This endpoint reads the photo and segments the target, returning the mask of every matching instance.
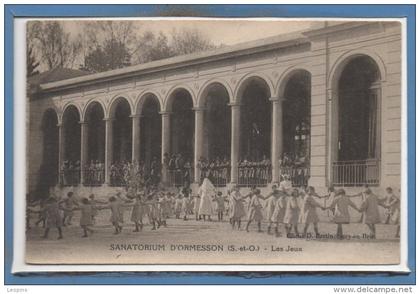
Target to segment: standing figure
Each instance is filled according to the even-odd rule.
[[[115,230],[114,234],[118,234],[122,232],[122,222],[123,224],[121,209],[122,211],[122,202],[118,201],[116,197],[112,196],[109,199],[109,205],[103,208],[109,208],[111,211],[111,216],[110,220],[115,229]]]
[[[363,214],[363,221],[368,227],[370,231],[371,236],[370,237],[374,239],[376,238],[376,224],[380,223],[380,217],[379,212],[378,205],[380,205],[386,208],[386,207],[383,203],[386,199],[381,200],[374,194],[372,192],[368,187],[365,191],[365,198],[361,205],[360,210]]]
[[[246,231],[249,232],[249,227],[253,220],[257,222],[258,230],[258,232],[262,232],[261,227],[261,222],[263,218],[263,214],[262,211],[263,207],[260,201],[260,198],[262,198],[260,194],[260,190],[259,189],[255,189],[252,197],[249,203],[248,216],[248,221],[246,227]]]
[[[273,185],[272,188],[272,192],[268,195],[268,199],[265,203],[265,207],[267,215],[267,219],[269,223],[267,230],[267,234],[271,234],[272,221],[272,217],[274,212],[276,202],[278,199],[280,195],[279,191],[277,189],[277,185]]]
[[[194,202],[193,210],[195,215],[196,221],[201,220],[201,216],[199,214],[199,210],[201,199],[200,200],[200,195],[195,195],[197,196],[194,196],[193,204]]]
[[[175,215],[176,219],[179,219],[182,211],[183,199],[183,194],[180,192],[177,197],[175,201]]]
[[[297,189],[293,189],[291,195],[287,199],[286,203],[286,207],[284,217],[284,222],[286,226],[287,237],[289,238],[292,237],[291,232],[292,227],[293,227],[295,235],[293,236],[298,237],[299,237],[298,226],[299,218],[299,214],[300,210],[298,200],[299,195],[299,191]]]
[[[386,198],[385,205],[387,208],[387,218],[385,222],[387,224],[393,224],[397,225],[397,230],[395,236],[397,238],[399,238],[400,234],[400,199],[394,194],[392,188],[387,186],[386,191],[387,193]]]
[[[58,202],[64,212],[63,222],[63,226],[70,225],[71,225],[71,222],[74,215],[74,210],[79,206],[77,202],[74,198],[73,196],[73,192],[68,192],[67,194],[67,198]]]
[[[231,192],[230,195],[230,216],[232,228],[233,230],[235,227],[236,222],[237,224],[238,230],[240,230],[242,217],[246,214],[245,211],[243,203],[243,198],[239,191],[238,187],[234,187]]]
[[[280,237],[279,227],[280,223],[284,222],[285,213],[286,209],[286,198],[287,194],[285,189],[282,190],[277,192],[278,196],[276,202],[275,200],[273,215],[272,213],[271,223],[276,223],[275,232],[276,237]]]
[[[86,198],[83,198],[81,203],[79,206],[80,212],[81,210],[80,225],[83,230],[83,234],[82,237],[88,237],[88,232],[92,234],[93,234],[93,230],[91,227],[93,224],[93,213],[94,211],[93,206],[90,201]]]
[[[307,235],[307,230],[310,224],[313,224],[315,234],[316,238],[319,234],[318,227],[319,218],[316,209],[317,207],[322,208],[324,208],[314,199],[313,195],[315,195],[315,189],[311,186],[310,186],[306,189],[306,193],[303,199],[303,203],[302,203],[300,219],[302,224],[304,224],[304,229],[303,233],[305,238]]]
[[[198,193],[200,196],[200,198],[199,215],[202,216],[204,221],[206,220],[206,216],[209,221],[211,221],[212,207],[212,199],[216,193],[215,188],[208,178],[203,179],[203,183],[199,188]]]
[[[225,201],[226,201],[225,197],[222,196],[222,192],[218,192],[216,197],[212,200],[216,202],[216,208],[218,216],[218,221],[223,221],[223,215],[225,208]]]
[[[335,197],[330,204],[325,208],[329,209],[333,209],[333,220],[337,225],[337,239],[343,239],[344,235],[343,236],[343,231],[342,224],[350,224],[350,216],[348,208],[349,206],[358,211],[360,210],[356,206],[346,195],[344,189],[340,189],[335,193]]]
[[[133,232],[138,232],[143,229],[143,213],[144,215],[143,206],[142,195],[141,193],[137,193],[135,198],[133,207],[132,208],[131,217],[131,221],[135,224],[135,228]]]
[[[63,238],[61,225],[62,227],[62,221],[58,203],[56,199],[52,197],[50,197],[46,200],[44,208],[46,220],[46,227],[44,233],[43,238],[48,238],[48,235],[51,228],[57,228],[58,232],[58,239],[62,239]]]

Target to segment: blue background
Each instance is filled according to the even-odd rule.
[[[75,284],[301,284],[407,284],[415,284],[415,171],[415,16],[415,5],[187,5],[183,6],[179,5],[4,5],[5,17],[5,121],[5,247],[4,279],[5,285]],[[13,255],[13,70],[13,34],[14,30],[13,21],[15,17],[134,17],[142,16],[179,15],[186,16],[185,11],[196,16],[231,17],[370,17],[395,18],[404,17],[407,21],[407,87],[408,143],[408,251],[410,274],[370,273],[349,274],[345,273],[227,273],[86,273],[80,274],[70,273],[40,273],[12,275],[11,270]]]

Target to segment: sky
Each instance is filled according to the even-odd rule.
[[[137,28],[137,34],[141,35],[146,31],[150,31],[154,33],[162,32],[169,37],[174,30],[179,31],[192,28],[196,29],[211,41],[211,43],[217,46],[221,45],[228,46],[274,36],[308,29],[316,23],[314,20],[295,20],[274,18],[230,19],[201,18],[163,17],[158,18],[140,18],[132,20]],[[97,19],[93,18],[85,19],[59,19],[55,18],[53,20],[62,22],[64,29],[76,38],[79,34],[83,34],[84,23],[89,22],[103,20],[127,20],[127,18],[103,18]],[[83,57],[81,53],[76,59],[73,67],[78,68],[80,64],[83,64]],[[47,69],[42,63],[38,68],[41,72]],[[47,20],[51,21],[53,19],[43,19],[40,21]]]
[[[173,29],[180,30],[184,28],[195,28],[204,34],[216,45],[222,44],[227,45],[231,45],[254,40],[260,39],[290,32],[304,30],[310,27],[315,22],[311,21],[296,21],[272,19],[268,20],[223,20],[219,19],[215,20],[203,19],[187,19],[173,18],[169,20],[164,20],[161,18],[146,18],[134,21],[140,26],[140,30],[148,30],[153,32],[157,32],[161,31],[166,34],[170,34]],[[74,35],[80,32],[82,20],[78,21],[66,21],[65,28]]]

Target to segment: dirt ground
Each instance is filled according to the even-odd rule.
[[[377,224],[377,239],[371,239],[365,224],[355,223],[344,226],[345,240],[335,239],[336,224],[325,222],[319,224],[321,238],[315,239],[312,235],[305,238],[286,238],[283,226],[281,238],[266,234],[267,223],[263,223],[264,233],[258,233],[256,224],[250,225],[250,233],[245,231],[246,222],[243,220],[241,230],[233,230],[228,221],[216,222],[216,215],[211,222],[196,221],[193,216],[187,221],[172,218],[168,220],[168,226],[152,231],[147,219],[144,219],[145,225],[141,232],[133,232],[134,226],[129,221],[130,212],[126,210],[124,227],[121,234],[115,236],[113,228],[109,222],[109,210],[103,210],[97,218],[93,236],[81,239],[82,231],[79,225],[79,212],[76,212],[71,225],[63,228],[64,239],[57,240],[57,231],[52,228],[48,239],[42,239],[43,228],[33,225],[27,234],[26,251],[26,262],[34,264],[399,264],[400,246],[399,239],[394,238],[396,226]],[[308,232],[313,234],[311,226]],[[300,226],[300,232],[304,229]]]

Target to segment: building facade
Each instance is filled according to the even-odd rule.
[[[268,185],[279,180],[281,174],[288,173],[301,185],[307,184],[323,190],[330,185],[356,187],[366,184],[380,188],[390,186],[399,188],[401,172],[401,24],[397,22],[320,22],[318,26],[304,32],[294,33],[218,49],[213,51],[177,57],[105,72],[87,75],[40,85],[39,90],[30,97],[28,109],[27,148],[27,182],[29,191],[65,182],[81,186],[112,186],[117,162],[142,162],[152,166],[157,160],[162,166],[163,182],[171,182],[171,174],[166,171],[172,156],[182,154],[184,167],[187,163],[190,182],[199,183],[203,176],[201,162],[205,159],[212,160],[222,170],[218,174],[225,184],[254,185]],[[77,175],[70,180],[62,178],[63,166],[70,163],[77,165]],[[92,166],[103,172],[92,174],[88,166]]]

